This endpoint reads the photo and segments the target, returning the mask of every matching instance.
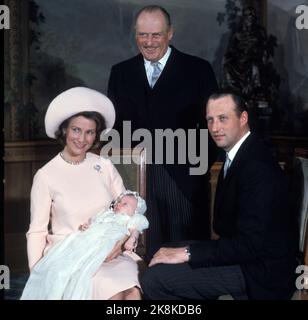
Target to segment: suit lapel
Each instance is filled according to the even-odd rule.
[[[219,173],[216,187],[215,194],[215,201],[214,205],[215,207],[215,211],[219,210],[220,205],[222,204],[222,200],[224,187],[224,161],[223,164]]]
[[[226,176],[223,183],[227,183],[232,177],[239,169],[242,163],[246,161],[250,154],[248,150],[246,149],[249,149],[255,138],[253,133],[251,133],[244,142],[243,142],[235,156],[227,172]],[[223,172],[223,167],[222,170]]]
[[[140,53],[137,57],[136,64],[136,68],[132,67],[133,72],[136,72],[136,74],[131,76],[135,77],[135,76],[142,82],[146,89],[149,89],[150,87],[147,77],[144,65],[144,60],[142,55]]]
[[[215,200],[215,211],[219,210],[220,206],[224,204],[224,194],[228,187],[232,181],[232,179],[237,173],[240,169],[241,165],[247,161],[249,161],[250,153],[249,148],[250,150],[250,145],[254,143],[255,136],[251,133],[248,137],[243,143],[239,149],[228,170],[224,179],[223,174],[224,170],[222,165],[222,167],[219,174],[216,191]]]

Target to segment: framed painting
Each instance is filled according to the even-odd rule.
[[[152,4],[150,0],[110,0],[106,1],[96,0],[56,0],[52,1],[40,0],[5,0],[10,7],[12,18],[12,30],[5,35],[5,94],[6,100],[5,123],[5,141],[46,139],[43,124],[47,107],[53,98],[62,91],[75,86],[87,86],[106,94],[109,76],[112,65],[136,55],[138,51],[135,44],[134,17],[138,10],[144,6]],[[170,13],[174,29],[174,35],[171,43],[178,49],[184,52],[204,58],[210,61],[218,77],[220,73],[220,68],[228,30],[225,24],[219,25],[216,18],[218,13],[224,10],[226,0],[210,0],[206,1],[190,0],[156,0],[155,4],[162,5]]]

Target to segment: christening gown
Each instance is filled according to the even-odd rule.
[[[78,300],[91,299],[92,285],[92,278],[115,245],[117,241],[123,239],[125,235],[129,235],[129,229],[134,228],[141,232],[148,227],[148,221],[145,216],[136,213],[132,216],[122,213],[114,213],[111,209],[100,213],[92,219],[90,227],[84,231],[77,231],[70,234],[63,240],[54,245],[40,261],[35,265],[30,274],[30,276],[21,297],[22,300],[55,300],[59,299],[70,300]]]

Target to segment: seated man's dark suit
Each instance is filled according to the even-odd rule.
[[[219,240],[206,241],[190,244],[191,258],[190,262],[176,265],[159,264],[148,269],[149,273],[154,275],[152,283],[147,283],[147,276],[143,280],[144,291],[151,293],[152,288],[172,288],[170,297],[205,299],[211,299],[218,295],[225,294],[223,284],[218,289],[218,282],[214,279],[219,272],[219,280],[228,277],[228,272],[232,273],[232,266],[239,266],[242,272],[248,298],[253,299],[289,299],[295,289],[296,247],[296,218],[289,205],[289,198],[287,182],[281,168],[272,156],[270,151],[251,133],[240,147],[224,179],[222,170],[219,176],[215,200],[214,219],[214,230],[220,236]],[[159,280],[160,285],[154,285]],[[203,272],[207,275],[203,279]],[[169,299],[168,295],[162,298]]]

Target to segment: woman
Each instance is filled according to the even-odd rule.
[[[88,222],[80,226],[78,230],[72,233],[63,240],[59,242],[50,249],[47,254],[38,261],[33,268],[20,300],[87,300],[92,299],[92,277],[118,241],[123,239],[127,233],[130,236],[124,245],[125,249],[132,251],[136,248],[139,233],[148,227],[148,221],[144,215],[146,208],[145,202],[136,192],[126,191],[117,198],[117,204],[106,211],[101,211]]]
[[[98,143],[101,132],[105,129],[110,130],[115,122],[115,112],[112,103],[106,96],[92,89],[81,87],[76,87],[63,92],[54,99],[49,106],[45,118],[45,127],[47,135],[52,138],[56,138],[64,147],[62,151],[39,170],[35,175],[31,192],[31,220],[29,230],[27,234],[27,249],[30,270],[48,251],[53,245],[78,229],[79,226],[93,216],[99,211],[108,209],[110,202],[118,197],[125,189],[122,179],[110,160],[104,159],[88,151]],[[131,253],[125,252],[121,255],[121,247],[127,238],[119,241],[105,261],[99,268],[92,279],[93,299],[140,299],[140,287],[138,279],[138,270],[136,261],[139,257]]]

